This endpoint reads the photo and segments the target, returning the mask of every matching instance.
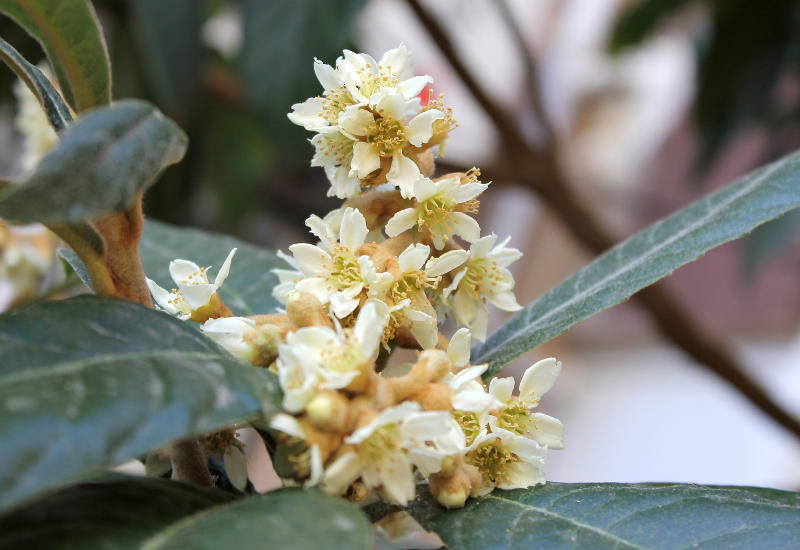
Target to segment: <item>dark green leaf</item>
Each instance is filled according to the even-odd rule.
[[[673,14],[688,4],[690,0],[645,0],[632,4],[622,12],[615,25],[609,44],[609,51],[617,53],[626,48],[637,45],[654,32],[666,17]]]
[[[163,287],[170,289],[176,286],[169,275],[169,263],[176,259],[190,260],[204,267],[210,266],[215,275],[232,248],[239,248],[233,259],[229,277],[225,281],[219,292],[224,302],[237,315],[246,315],[272,313],[279,304],[272,296],[272,288],[278,284],[278,278],[269,271],[274,268],[289,269],[285,263],[270,252],[231,237],[218,235],[195,229],[179,228],[148,219],[140,245],[142,260],[146,275]]]
[[[180,521],[153,538],[142,546],[142,550],[180,549],[185,550],[218,550],[224,548],[235,548],[243,550],[254,550],[264,548],[272,550],[367,550],[373,548],[372,528],[364,514],[354,505],[339,498],[329,496],[316,489],[298,489],[281,489],[262,496],[243,499],[232,504],[215,508]]]
[[[47,77],[36,67],[28,62],[8,43],[0,38],[0,57],[28,87],[39,101],[50,123],[56,132],[62,132],[72,120],[69,109],[58,92],[53,86]]]
[[[513,317],[472,353],[473,364],[488,362],[490,366],[485,377],[495,375],[505,364],[563,332],[573,325],[605,309],[623,301],[639,290],[668,275],[682,265],[700,257],[709,249],[748,233],[757,226],[800,205],[800,153],[795,153],[763,168],[658,222],[616,246],[527,306]]]
[[[271,372],[242,364],[190,326],[167,315],[129,302],[85,296],[61,301],[44,303],[0,316],[0,465],[0,507],[7,507],[65,483],[88,469],[114,465],[177,440],[208,432],[261,412],[269,416],[279,409],[280,392],[276,378]]]
[[[85,114],[65,132],[58,144],[41,161],[32,175],[24,182],[7,190],[0,197],[0,217],[16,222],[57,222],[68,223],[98,218],[110,213],[125,210],[157,177],[161,170],[183,158],[187,145],[187,137],[180,128],[161,114],[154,106],[139,100],[124,100]]]
[[[200,2],[165,2],[161,0],[127,0],[132,28],[140,53],[143,71],[156,102],[167,115],[185,124],[202,88],[200,76],[203,50],[200,43]]]
[[[692,485],[563,484],[550,482],[545,485],[524,490],[497,490],[486,496],[469,501],[463,509],[446,511],[433,500],[426,488],[421,489],[419,499],[410,505],[410,511],[425,528],[438,534],[451,550],[501,550],[634,549],[638,550],[719,549],[760,550],[797,547],[800,540],[800,494],[768,489],[746,488],[721,488]]]
[[[765,261],[790,245],[800,236],[800,210],[795,210],[777,219],[756,228],[746,240],[745,254],[742,260],[744,275],[752,279]]]
[[[98,21],[89,0],[0,0],[0,11],[9,16],[39,41],[48,57],[67,102],[79,113],[93,107],[107,105],[111,100],[111,71],[105,41]]]
[[[124,478],[104,482],[82,483],[46,497],[0,518],[0,550],[136,550],[144,540],[173,523],[214,506],[230,502],[236,497],[221,491],[197,487],[182,483],[150,478]]]
[[[242,7],[244,26],[244,39],[240,65],[246,98],[257,115],[267,124],[271,134],[282,149],[284,163],[289,159],[307,163],[308,132],[292,124],[286,116],[291,110],[291,105],[320,94],[322,89],[314,74],[313,61],[316,56],[330,65],[342,54],[342,49],[348,45],[347,38],[358,10],[364,4],[364,0],[330,0],[323,2],[312,0],[243,0]]]

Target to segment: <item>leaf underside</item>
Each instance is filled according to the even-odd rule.
[[[150,186],[165,167],[180,160],[186,151],[188,137],[173,122],[167,119],[152,105],[139,100],[124,100],[85,114],[66,131],[57,145],[41,160],[33,174],[25,181],[5,191],[0,197],[0,217],[18,223],[42,222],[67,224],[99,218],[108,214],[125,210]]]
[[[763,168],[659,221],[613,248],[521,310],[472,352],[472,364],[490,363],[484,378],[497,374],[504,365],[565,331],[572,326],[628,298],[636,292],[673,272],[677,268],[704,255],[706,251],[748,233],[761,224],[800,206],[800,154],[795,153]]]
[[[111,100],[111,69],[104,37],[91,3],[86,0],[0,0],[0,11],[14,20],[40,43],[46,53],[65,98],[75,111],[79,113],[89,108],[107,105]]]
[[[260,413],[268,416],[280,410],[281,393],[274,374],[241,363],[189,325],[134,303],[91,296],[83,296],[0,315],[0,464],[0,508],[11,506],[69,481],[90,469],[116,465],[177,440],[209,432]]]
[[[438,534],[451,550],[506,550],[629,549],[633,550],[728,549],[756,550],[800,548],[800,494],[771,489],[659,484],[566,484],[549,482],[543,486],[520,490],[498,490],[481,498],[469,500],[463,509],[447,511],[436,503],[426,488],[422,488],[418,499],[408,509],[425,528]]]

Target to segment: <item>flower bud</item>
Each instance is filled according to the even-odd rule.
[[[287,300],[287,313],[291,322],[296,328],[300,328],[310,326],[324,326],[334,328],[330,318],[325,312],[320,302],[314,295],[304,292],[293,292],[288,295]]]
[[[337,391],[324,391],[315,396],[306,407],[307,418],[312,425],[317,428],[324,431],[341,431],[345,429],[349,410],[349,403],[347,399]]]
[[[450,509],[463,507],[468,497],[471,490],[471,482],[468,475],[460,467],[451,476],[445,476],[440,473],[431,475],[430,480],[430,490],[432,494],[440,504],[446,508]]]

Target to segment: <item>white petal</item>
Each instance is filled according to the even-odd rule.
[[[290,120],[295,124],[303,127],[308,130],[314,131],[320,127],[329,126],[329,122],[323,118],[322,114],[323,110],[322,98],[311,98],[304,102],[292,105],[293,112],[287,115]]]
[[[424,89],[426,85],[433,82],[433,78],[427,75],[422,76],[418,76],[410,78],[398,84],[397,89],[403,96],[405,99],[409,99],[418,95]]]
[[[544,473],[540,465],[536,463],[524,462],[514,462],[506,465],[508,478],[503,478],[498,482],[497,487],[505,490],[526,488],[544,483],[545,481]]]
[[[378,148],[365,142],[356,142],[353,148],[353,158],[351,162],[351,174],[353,171],[357,172],[358,178],[363,179],[376,170],[380,169],[380,156]]]
[[[338,458],[326,469],[322,479],[322,488],[327,492],[334,495],[341,495],[361,474],[363,468],[363,464],[356,453],[345,453]]]
[[[425,411],[410,415],[402,421],[401,432],[408,440],[417,441],[430,441],[438,439],[447,429],[449,422],[452,418],[449,412],[439,411]]]
[[[485,342],[488,329],[488,322],[489,314],[486,306],[482,301],[476,302],[476,310],[474,318],[470,324],[471,333],[479,342]]]
[[[448,195],[453,199],[457,201],[457,203],[462,203],[473,199],[479,195],[488,188],[488,184],[473,183],[469,183],[465,185],[460,185]]]
[[[508,377],[504,378],[495,378],[491,380],[489,387],[489,393],[498,400],[504,403],[508,403],[511,399],[515,384],[515,381],[513,377]]]
[[[415,97],[406,101],[405,105],[405,109],[403,115],[404,118],[414,116],[420,113],[422,109],[420,97]]]
[[[197,264],[185,260],[177,259],[170,262],[169,269],[170,275],[175,283],[186,281],[192,276],[199,275],[201,269]]]
[[[392,118],[396,120],[402,119],[405,109],[405,100],[408,99],[399,94],[395,93],[389,88],[382,88],[380,92],[370,97],[370,106],[382,115],[383,118]]]
[[[358,306],[361,301],[357,298],[349,298],[341,292],[337,292],[330,297],[331,306],[335,315],[341,319],[353,312]]]
[[[398,235],[409,229],[413,228],[417,224],[418,218],[418,211],[414,208],[408,208],[398,212],[390,219],[385,228],[386,233],[390,238]]]
[[[526,402],[531,403],[532,399],[540,398],[552,388],[561,371],[561,363],[553,358],[547,358],[536,363],[525,371],[520,383],[520,397]]]
[[[210,284],[203,284],[195,285],[178,282],[177,285],[184,299],[191,308],[191,309],[195,310],[209,303],[212,296],[217,292],[217,286]]]
[[[315,215],[311,215],[305,222],[306,226],[310,228],[311,232],[320,239],[323,244],[328,250],[332,251],[335,247],[337,240],[336,236],[328,224],[322,219]]]
[[[394,153],[391,168],[387,175],[388,181],[399,188],[404,199],[413,197],[413,186],[414,182],[421,174],[418,166],[411,160],[406,157],[399,150]]]
[[[341,77],[334,68],[316,59],[314,60],[314,71],[320,83],[323,87],[325,91],[334,91],[340,88],[343,84]]]
[[[433,135],[433,130],[432,125],[434,121],[444,118],[444,114],[438,110],[432,109],[421,113],[409,121],[406,133],[406,139],[414,146],[419,147],[428,142]]]
[[[145,460],[145,476],[150,477],[159,477],[167,473],[172,469],[172,464],[168,453],[163,454],[157,451],[153,451],[148,453]]]
[[[367,227],[365,218],[358,209],[348,208],[345,209],[340,229],[340,242],[350,253],[355,255],[356,252],[364,243],[365,238],[369,231]]]
[[[219,271],[215,279],[214,284],[215,286],[220,287],[228,276],[229,274],[232,259],[238,248],[233,248],[227,257]]]
[[[442,462],[444,457],[443,453],[435,451],[432,447],[424,446],[411,448],[408,452],[408,457],[411,462],[418,467],[422,476],[427,478],[432,474],[441,471]]]
[[[354,337],[361,345],[362,353],[365,360],[370,361],[374,361],[379,350],[379,344],[384,332],[384,329],[389,319],[389,314],[387,306],[383,303],[376,300],[368,300],[364,305],[359,313],[353,332]]]
[[[451,226],[455,234],[459,236],[468,242],[473,243],[480,239],[480,227],[477,221],[465,213],[458,212],[454,212],[451,214],[454,222]]]
[[[270,428],[281,432],[296,438],[305,440],[306,436],[301,425],[294,416],[283,413],[279,413],[272,418],[269,423]]]
[[[430,246],[419,244],[411,245],[402,252],[398,258],[401,272],[405,273],[409,273],[420,270],[430,254]]]
[[[448,273],[463,264],[469,258],[469,253],[465,250],[452,250],[436,258],[433,258],[425,264],[425,268],[426,276],[435,277]]]
[[[429,178],[421,176],[415,180],[413,185],[414,197],[418,201],[422,202],[436,195],[439,191],[439,186]]]
[[[464,325],[471,328],[472,322],[477,317],[478,303],[473,297],[469,289],[458,289],[455,294],[451,304],[451,308],[459,324]],[[475,338],[474,331],[472,331]]]
[[[541,445],[553,450],[560,450],[564,448],[563,433],[563,424],[558,420],[542,413],[534,413],[529,416],[531,421],[529,437]]]
[[[465,389],[471,385],[470,383],[483,374],[488,368],[488,364],[481,364],[483,365],[471,366],[462,370],[446,383],[451,387],[457,390]],[[479,389],[483,390],[479,383],[478,388]]]
[[[174,298],[172,294],[167,291],[148,278],[146,278],[146,283],[157,304],[168,313],[174,315],[179,312],[170,301]]]
[[[471,245],[470,252],[472,258],[482,258],[487,255],[498,238],[496,234],[491,234],[480,239]]]
[[[446,298],[453,292],[457,289],[459,284],[468,271],[466,267],[460,271],[454,276],[453,281],[448,287],[443,290],[443,297]]]
[[[291,246],[289,248],[298,264],[299,269],[307,276],[311,277],[320,276],[326,276],[330,275],[330,267],[332,260],[330,256],[327,252],[316,246],[305,243],[299,243]]]
[[[367,110],[361,108],[361,105],[356,104],[348,107],[339,115],[338,121],[338,125],[341,129],[354,136],[364,136],[366,128],[374,122],[374,116]]]
[[[399,82],[405,80],[413,74],[413,53],[405,46],[402,43],[399,47],[388,51],[382,56],[379,65],[386,74],[395,74]]]
[[[471,336],[469,330],[466,328],[461,328],[452,337],[448,346],[447,352],[452,364],[457,367],[460,367],[469,362],[470,356],[470,344]]]
[[[415,484],[411,466],[401,453],[396,456],[399,460],[383,464],[380,470],[379,475],[383,491],[390,499],[402,506],[406,506],[408,502],[414,499],[415,493]]]
[[[248,474],[247,469],[248,461],[244,453],[236,446],[231,446],[224,455],[224,464],[226,473],[232,485],[240,491],[244,491],[247,485],[248,479]]]
[[[310,447],[310,477],[305,484],[306,487],[312,487],[318,485],[322,479],[324,468],[320,450],[318,445],[315,444]]]
[[[487,412],[496,409],[501,409],[505,407],[505,404],[499,401],[491,395],[481,390],[466,390],[456,394],[452,399],[453,409],[468,412]]]
[[[328,303],[331,295],[330,286],[327,280],[321,277],[311,277],[299,281],[293,288],[299,292],[306,292],[314,295],[323,305]]]
[[[254,320],[242,317],[226,317],[228,318],[209,319],[201,326],[200,330],[205,333],[229,333],[246,334],[257,326]]]
[[[523,306],[519,305],[513,292],[509,291],[501,292],[492,292],[490,291],[485,294],[486,299],[492,304],[502,310],[512,312],[521,310]]]

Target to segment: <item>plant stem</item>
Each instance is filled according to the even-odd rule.
[[[209,487],[213,487],[212,479],[207,467],[207,463],[203,452],[197,440],[192,439],[176,443],[170,448],[170,456],[173,467],[173,476],[179,480],[199,486]]]

